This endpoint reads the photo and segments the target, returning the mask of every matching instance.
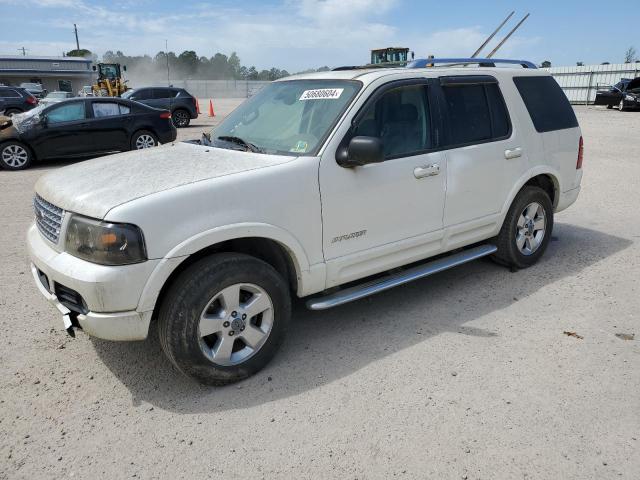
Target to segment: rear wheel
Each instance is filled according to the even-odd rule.
[[[156,136],[152,133],[146,130],[142,130],[135,133],[132,138],[131,143],[131,149],[136,150],[150,148],[158,145],[158,141]]]
[[[6,110],[5,109],[4,114],[5,116],[10,117],[16,114],[22,113],[21,110],[13,108],[11,108]]]
[[[609,104],[607,104],[606,107],[608,109],[612,109],[613,107],[613,105]]]
[[[5,169],[10,170],[20,170],[28,168],[31,164],[32,160],[32,155],[30,149],[20,142],[14,141],[10,141],[0,145],[0,166]]]
[[[525,186],[518,194],[514,200],[508,212],[500,232],[496,240],[497,252],[493,258],[500,263],[517,268],[526,268],[537,262],[543,254],[550,240],[553,227],[553,206],[547,193],[542,188],[531,186]]]
[[[190,123],[190,116],[189,112],[183,109],[176,109],[172,114],[172,119],[173,123],[176,128],[182,128],[187,127]]]
[[[159,332],[161,345],[171,362],[183,373],[205,384],[214,385],[223,385],[246,378],[264,367],[275,354],[285,335],[291,317],[291,301],[287,283],[274,268],[259,259],[243,254],[221,253],[202,259],[184,271],[171,286],[162,304],[159,314]]]

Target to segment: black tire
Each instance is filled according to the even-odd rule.
[[[176,109],[172,114],[172,122],[176,128],[183,128],[187,127],[190,123],[190,114],[187,110],[183,109]]]
[[[625,109],[624,99],[621,99],[619,103],[617,109],[618,107],[618,111],[623,112]]]
[[[131,150],[138,150],[153,147],[159,145],[158,137],[152,132],[147,130],[141,130],[134,133],[131,140]],[[153,145],[150,144],[151,140],[153,141]],[[148,146],[142,146],[146,144]]]
[[[553,206],[548,194],[541,188],[534,186],[525,186],[516,196],[507,214],[499,234],[495,239],[495,244],[499,250],[492,256],[495,261],[513,268],[526,268],[536,263],[544,253],[551,238],[553,227]],[[524,227],[518,227],[518,222],[528,206],[536,204],[543,208],[544,216],[543,220],[544,228],[544,234],[537,243],[535,250],[528,248],[529,243],[525,243],[523,248],[531,251],[526,255],[518,245],[517,238],[522,239],[518,231],[526,231],[526,235],[533,235],[528,242],[535,242],[539,231],[530,232],[536,228],[527,223]],[[540,216],[535,217],[540,220]]]
[[[13,108],[9,108],[4,111],[4,116],[6,116],[8,117],[13,115],[16,114],[22,113],[23,112],[19,109]]]
[[[0,144],[0,167],[7,170],[21,170],[29,168],[31,166],[33,159],[33,154],[28,146],[20,142],[11,140]]]
[[[204,384],[219,386],[238,381],[248,377],[263,368],[274,356],[283,340],[289,325],[291,316],[291,299],[287,283],[273,267],[258,259],[244,254],[228,253],[218,253],[200,260],[182,272],[169,289],[160,307],[158,320],[160,342],[165,353],[178,370]],[[214,362],[216,346],[221,347],[221,341],[230,340],[235,354],[239,349],[241,356],[248,346],[243,336],[244,326],[248,328],[264,320],[263,313],[242,321],[242,325],[224,325],[227,330],[200,338],[201,316],[216,305],[214,299],[222,295],[221,291],[239,284],[252,284],[266,293],[272,309],[269,315],[271,326],[262,343],[246,358],[235,364],[222,364]],[[220,315],[216,312],[215,321],[241,319],[223,306]],[[246,305],[240,302],[239,312]],[[229,332],[235,328],[235,333]]]
[[[613,105],[609,104],[607,104],[606,107],[608,109],[612,109],[613,107]]]

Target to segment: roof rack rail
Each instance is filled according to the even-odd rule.
[[[437,64],[449,64],[446,66],[477,64],[483,67],[494,67],[498,64],[503,64],[520,65],[522,68],[537,69],[537,66],[532,62],[525,60],[504,59],[484,58],[479,58],[472,57],[468,58],[437,58],[417,59],[407,64],[407,68],[424,68],[434,66]]]

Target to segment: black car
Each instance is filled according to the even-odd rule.
[[[10,116],[17,113],[21,113],[32,109],[38,105],[38,99],[23,88],[17,87],[0,86],[0,115]]]
[[[39,99],[43,98],[49,93],[40,83],[26,82],[20,83],[20,87],[24,89]]]
[[[188,126],[191,119],[198,119],[197,104],[196,98],[194,97],[184,89],[172,87],[143,87],[129,90],[122,95],[123,98],[136,101],[152,107],[166,109],[171,111],[174,125],[179,128]]]
[[[0,167],[11,170],[18,170],[28,168],[34,160],[67,157],[82,157],[103,153],[147,148],[174,141],[177,133],[171,121],[171,112],[153,108],[120,98],[109,98],[93,97],[87,98],[71,99],[45,107],[41,106],[29,112],[11,117],[0,117]]]
[[[640,108],[640,77],[633,79],[623,78],[620,82],[606,90],[601,90],[596,93],[595,105],[605,105],[609,108],[617,107],[621,111],[627,108]]]

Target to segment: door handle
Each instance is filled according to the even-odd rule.
[[[438,175],[440,172],[440,164],[432,164],[427,166],[419,167],[414,168],[414,175],[416,179],[432,176]]]
[[[520,147],[515,147],[517,148],[509,149],[505,150],[504,155],[506,159],[512,159],[517,158],[522,156],[523,152],[522,148]]]

